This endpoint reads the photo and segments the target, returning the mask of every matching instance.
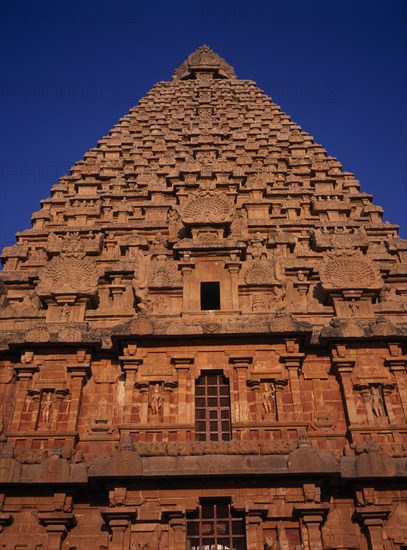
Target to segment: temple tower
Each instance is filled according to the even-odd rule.
[[[382,209],[372,204],[372,196],[359,190],[359,182],[250,81],[238,79],[232,66],[206,46],[201,46],[175,72],[170,82],[159,82],[51,191],[32,218],[32,228],[17,234],[17,244],[3,249],[0,277],[0,548],[10,550],[229,550],[391,550],[407,548],[406,427],[407,402],[406,365],[406,242],[397,237],[398,226],[382,221]]]

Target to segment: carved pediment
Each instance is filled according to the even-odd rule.
[[[352,252],[338,252],[336,253],[328,253],[322,263],[320,270],[320,277],[324,289],[328,291],[346,289],[358,289],[379,290],[383,285],[383,281],[381,277],[379,269],[375,263],[363,255]]]
[[[234,216],[235,210],[234,206],[226,194],[214,191],[207,191],[196,194],[192,199],[187,201],[180,209],[181,219],[184,225],[189,226],[199,225],[200,226],[220,226],[229,225],[232,221]]]
[[[77,258],[57,256],[50,261],[40,272],[40,278],[37,290],[39,296],[46,297],[44,296],[71,294],[92,295],[96,293],[99,275],[97,266],[94,260],[89,257]]]

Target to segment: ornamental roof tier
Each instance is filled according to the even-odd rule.
[[[265,95],[254,82],[237,78],[233,68],[205,44],[192,53],[175,71],[171,82],[158,82],[133,109],[51,189],[51,197],[42,201],[41,210],[32,215],[32,228],[17,234],[18,243],[2,251],[0,317],[3,321],[3,346],[31,339],[65,339],[59,328],[68,324],[74,340],[92,339],[107,347],[125,333],[190,334],[203,333],[209,315],[216,319],[216,332],[268,332],[271,325],[305,333],[315,339],[340,331],[375,331],[378,317],[386,314],[385,330],[399,336],[405,312],[406,272],[406,244],[397,235],[398,226],[382,221],[382,209],[372,204],[371,195],[359,192],[359,182]],[[202,307],[201,291],[219,293],[216,311]],[[200,289],[203,282],[219,283],[219,289],[208,291]],[[357,319],[359,329],[351,328]]]

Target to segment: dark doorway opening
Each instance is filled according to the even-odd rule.
[[[201,282],[201,310],[220,310],[220,282]]]

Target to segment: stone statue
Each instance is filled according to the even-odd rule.
[[[50,420],[53,406],[53,397],[51,392],[47,392],[42,400],[41,405],[41,410],[40,419],[44,424],[48,424]]]
[[[382,398],[380,394],[379,388],[374,386],[371,386],[370,391],[370,403],[372,410],[373,414],[377,417],[384,417],[385,415],[384,407]]]
[[[264,410],[264,415],[269,415],[274,413],[274,397],[275,393],[274,389],[272,385],[268,383],[264,383],[263,387],[263,391],[261,399],[261,404],[263,412]]]
[[[155,384],[150,391],[149,400],[149,409],[152,415],[154,416],[158,416],[161,414],[162,404],[163,399],[162,398],[160,385],[159,384]]]

